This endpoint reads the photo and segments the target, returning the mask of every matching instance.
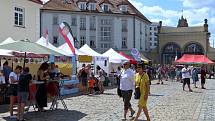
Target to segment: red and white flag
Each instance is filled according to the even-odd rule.
[[[73,54],[75,54],[74,37],[73,39],[73,37],[71,33],[70,34],[70,29],[68,25],[63,22],[63,23],[60,24],[59,32],[60,32],[66,42],[70,48]]]
[[[46,45],[47,47],[49,42],[48,35],[48,29],[46,29],[44,36],[46,40]]]

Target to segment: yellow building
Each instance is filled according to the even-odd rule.
[[[158,60],[157,63],[170,64],[174,61],[179,58],[184,54],[202,54],[207,55],[210,59],[215,60],[215,57],[213,57],[213,52],[215,55],[215,53],[214,49],[210,47],[209,39],[210,35],[210,33],[208,29],[207,19],[204,20],[204,25],[200,26],[189,27],[186,19],[183,18],[183,16],[179,19],[177,27],[172,27],[162,26],[162,22],[159,23],[158,30],[158,44],[157,51],[158,55],[156,56],[154,60]]]

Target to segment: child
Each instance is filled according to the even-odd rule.
[[[95,76],[93,74],[91,78],[90,76],[90,79],[88,81],[89,88],[89,92],[90,94],[88,95],[92,95],[93,93],[94,86],[95,82]]]

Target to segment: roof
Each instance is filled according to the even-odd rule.
[[[144,20],[147,22],[152,23],[139,11],[127,0],[98,0],[96,7],[97,11],[93,11],[93,12],[100,13],[100,12],[103,13],[101,8],[100,4],[104,3],[108,3],[111,4],[110,8],[110,12],[107,13],[116,14],[134,15]],[[72,0],[66,0],[71,2],[69,2],[69,4],[64,2],[64,0],[51,0],[45,4],[44,5],[42,9],[43,10],[61,11],[65,11],[80,12],[87,12],[87,10],[81,10],[76,3],[77,1],[76,2]],[[123,13],[120,10],[118,5],[126,3],[128,7],[128,11]],[[97,2],[94,0],[85,0],[83,1],[92,2]]]
[[[162,27],[161,29],[161,33],[178,33],[183,32],[181,33],[188,32],[204,32],[204,27],[202,26],[198,26],[196,27]]]
[[[42,4],[42,1],[40,0],[28,0],[39,4]]]
[[[102,0],[99,2],[99,6],[100,5],[104,3],[112,5],[114,4],[108,0]]]
[[[95,0],[88,0],[88,3],[97,3],[97,1]]]
[[[129,5],[128,2],[129,1],[123,0],[116,6],[125,5]]]
[[[43,9],[48,10],[52,10],[67,11],[80,11],[80,10],[72,0],[66,0],[68,1],[67,5],[64,1],[65,0],[52,0],[48,1],[45,5],[44,3],[43,7],[40,9],[45,10]]]

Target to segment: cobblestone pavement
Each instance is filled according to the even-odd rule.
[[[215,121],[215,80],[207,80],[206,85],[207,90],[203,90],[199,88],[193,88],[193,92],[182,91],[182,84],[178,82],[165,82],[164,85],[157,85],[155,80],[152,82],[151,89],[151,94],[148,101],[148,107],[150,115],[152,121]],[[31,111],[25,115],[27,120],[32,121],[121,121],[123,114],[123,106],[122,99],[117,96],[116,92],[116,88],[111,89],[106,89],[105,94],[99,95],[95,95],[91,96],[85,95],[68,97],[64,99],[70,111],[65,111],[59,101],[59,105],[60,109],[53,111],[49,111],[41,113],[37,112]],[[0,107],[0,120],[14,121],[8,118],[9,113],[7,111],[6,105]],[[137,109],[137,100],[134,100],[132,96],[132,105],[136,111]],[[143,112],[139,119],[142,121],[145,119]],[[187,87],[184,89],[188,90]]]

